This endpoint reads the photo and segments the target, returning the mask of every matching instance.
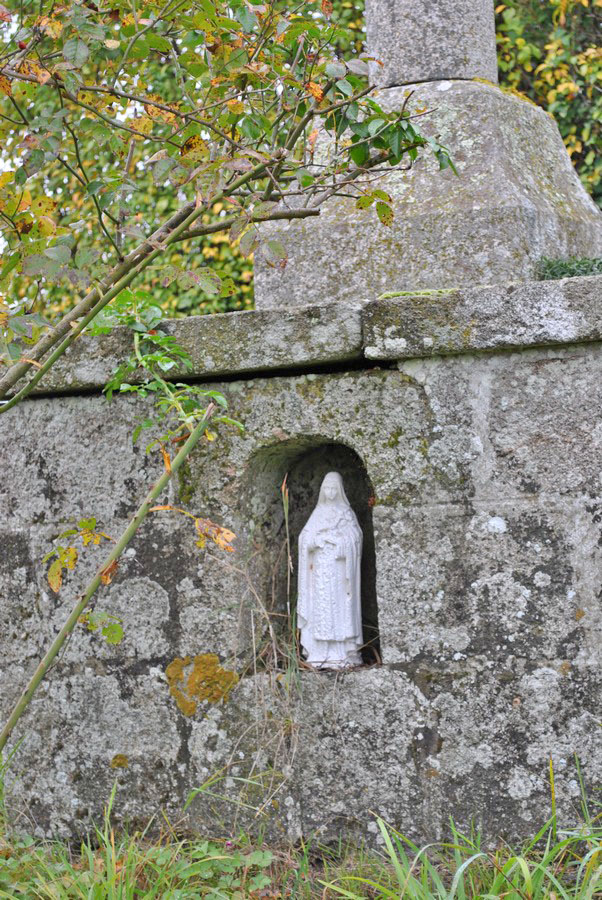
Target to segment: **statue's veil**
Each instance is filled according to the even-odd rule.
[[[345,492],[343,480],[339,472],[330,472],[325,475],[320,488],[318,504],[322,504],[326,503],[326,498],[324,492],[325,483],[327,480],[336,482],[338,488],[339,498],[337,504],[341,503],[350,509],[351,507]]]

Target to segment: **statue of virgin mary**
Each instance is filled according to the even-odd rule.
[[[317,668],[339,669],[362,664],[359,649],[363,643],[361,612],[360,570],[362,547],[362,531],[345,494],[342,478],[338,472],[329,472],[322,481],[317,505],[299,536],[298,590],[297,619],[307,663]]]

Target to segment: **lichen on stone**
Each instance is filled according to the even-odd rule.
[[[129,765],[129,760],[127,756],[123,754],[117,753],[112,759],[110,763],[110,767],[114,769],[117,768],[127,768]]]
[[[170,692],[181,712],[189,717],[195,714],[199,702],[204,701],[215,704],[221,701],[226,702],[231,691],[240,679],[237,673],[222,667],[216,654],[201,654],[194,657],[175,658],[165,669]]]

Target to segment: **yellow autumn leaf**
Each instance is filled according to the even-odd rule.
[[[55,39],[59,37],[63,30],[63,24],[55,19],[47,16],[43,16],[38,19],[36,24],[40,31]]]
[[[77,560],[78,556],[77,548],[71,546],[66,549],[64,556],[64,565],[66,565],[69,570],[74,570]]]
[[[12,96],[12,87],[11,83],[7,77],[3,75],[0,75],[0,93],[4,94],[9,97]]]
[[[10,183],[14,178],[14,171],[8,171],[0,174],[0,188],[4,187],[5,185]]]
[[[152,119],[147,116],[140,116],[128,122],[129,127],[140,133],[142,135],[147,135],[151,133],[153,128],[153,124]]]
[[[56,209],[57,203],[49,197],[37,197],[31,201],[31,211],[34,215],[41,216],[48,216]]]
[[[48,582],[52,590],[56,593],[58,593],[62,584],[62,567],[60,559],[56,559],[51,565],[47,573]]]
[[[169,474],[171,471],[171,459],[169,454],[164,445],[161,445],[161,451],[164,464],[166,470]]]
[[[240,115],[244,113],[245,108],[243,103],[241,101],[234,99],[229,99],[226,104],[230,112],[236,115]]]
[[[323,89],[316,83],[311,81],[305,85],[308,91],[314,98],[318,103],[322,102],[324,95]]]
[[[47,216],[42,216],[37,220],[38,231],[40,235],[44,237],[48,237],[56,233],[56,224],[53,219]]]
[[[206,142],[198,135],[192,135],[183,144],[180,149],[181,156],[188,159],[199,159],[206,156],[208,153],[208,148]]]
[[[103,585],[109,585],[113,578],[118,566],[117,560],[113,560],[110,564],[105,567],[101,573],[100,578]]]

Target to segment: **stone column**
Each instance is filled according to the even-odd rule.
[[[380,61],[371,65],[372,82],[381,88],[428,81],[479,78],[497,83],[497,65],[495,35],[494,8],[492,0],[367,0],[366,19],[368,52]]]

